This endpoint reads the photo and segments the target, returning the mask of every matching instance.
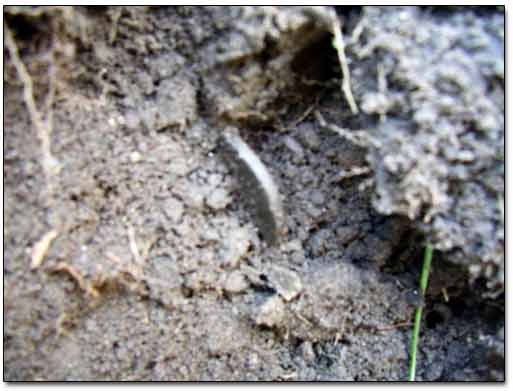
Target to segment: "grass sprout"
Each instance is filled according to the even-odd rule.
[[[411,343],[410,348],[410,363],[408,373],[408,381],[415,381],[417,347],[423,308],[422,306],[418,306],[416,310]],[[431,244],[428,244],[425,249],[424,256],[423,265],[421,273],[420,282],[420,288],[422,296],[424,296],[426,291],[431,263],[432,258],[433,248]]]

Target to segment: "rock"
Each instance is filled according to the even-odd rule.
[[[344,226],[337,228],[335,232],[338,242],[343,245],[349,243],[354,240],[358,237],[359,231],[358,226],[354,225],[352,226]]]
[[[140,110],[142,120],[148,129],[153,129],[158,130],[174,126],[185,127],[185,124],[195,119],[197,115],[196,98],[196,89],[186,77],[178,76],[171,79],[166,79],[161,82],[158,87],[155,102],[152,102],[152,106],[142,107]]]
[[[290,301],[295,298],[299,295],[303,288],[301,280],[299,276],[293,271],[277,266],[273,266],[267,274],[268,279],[272,288],[286,301]]]
[[[315,189],[311,191],[310,195],[310,199],[312,203],[318,206],[320,206],[324,205],[326,201],[324,196],[323,192],[318,189]]]
[[[279,326],[282,322],[284,318],[285,314],[285,306],[282,300],[279,296],[275,295],[265,301],[258,309],[256,314],[255,321],[258,325],[262,325],[270,327]]]
[[[299,239],[295,239],[281,244],[281,251],[285,252],[286,253],[295,252],[299,252],[303,251],[302,243]]]
[[[193,184],[189,184],[189,189],[181,194],[186,205],[194,209],[198,210],[202,210],[204,206],[205,198],[205,191],[201,186]]]
[[[193,290],[194,291],[199,292],[206,289],[210,289],[217,286],[217,279],[218,275],[215,271],[201,269],[191,273],[185,278],[184,282],[184,286]]]
[[[363,96],[363,101],[361,105],[362,111],[368,114],[384,114],[389,111],[393,102],[387,98],[388,97],[381,93],[377,93],[371,92],[373,93],[368,93]]]
[[[315,359],[316,355],[314,351],[312,343],[309,341],[305,341],[300,345],[301,354],[305,362],[310,363],[312,363]]]
[[[293,137],[289,136],[288,136],[284,138],[284,143],[288,150],[289,149],[293,154],[293,160],[298,163],[302,162],[304,159],[304,151],[302,147]]]
[[[129,156],[131,163],[137,163],[141,161],[143,157],[140,152],[136,151],[133,151]]]
[[[164,212],[169,219],[174,223],[175,223],[179,222],[183,215],[184,208],[182,202],[175,198],[169,198],[164,204]]]
[[[318,133],[310,123],[302,123],[298,128],[301,139],[300,140],[305,147],[309,148],[314,151],[318,150],[321,144],[321,140]]]
[[[209,321],[207,328],[209,331],[207,335],[206,342],[209,354],[214,355],[219,355],[228,353],[239,350],[243,347],[245,339],[246,339],[236,321],[228,315],[224,313],[214,313],[204,320]]]
[[[222,210],[231,202],[231,198],[229,193],[226,189],[222,188],[217,188],[206,196],[206,205],[215,210]]]
[[[245,277],[243,273],[237,270],[229,274],[224,284],[224,290],[230,293],[240,293],[245,291],[249,286],[249,284]]]
[[[325,254],[329,246],[329,242],[332,240],[332,236],[331,232],[327,229],[321,229],[312,235],[310,242],[312,253],[317,256]]]
[[[225,245],[223,259],[222,261],[223,265],[230,267],[236,267],[240,262],[243,256],[249,251],[250,245],[250,237],[247,229],[243,228],[238,228],[240,229],[233,230],[228,236],[225,241]]]

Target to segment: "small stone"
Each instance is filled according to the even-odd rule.
[[[256,369],[260,363],[260,359],[257,353],[253,352],[254,353],[250,353],[246,359],[247,366],[252,369]]]
[[[175,223],[179,222],[182,217],[184,209],[182,202],[175,198],[170,198],[165,202],[164,207],[164,212],[169,219],[174,223]]]
[[[376,114],[374,113],[380,114],[385,113],[390,110],[391,103],[385,95],[381,93],[368,93],[363,96],[363,101],[361,105],[363,111],[368,114]]]
[[[281,249],[282,251],[287,253],[292,252],[301,252],[303,249],[301,241],[299,239],[295,239],[290,241],[289,241],[281,245]]]
[[[256,315],[255,320],[258,325],[264,325],[269,327],[278,326],[282,323],[285,315],[285,306],[282,300],[279,296],[275,295],[268,299],[259,307]]]
[[[318,150],[321,144],[321,140],[318,134],[311,124],[307,123],[303,123],[298,128],[300,135],[301,139],[300,141],[307,147],[313,150]]]
[[[218,173],[216,173],[208,175],[208,181],[209,185],[213,186],[213,187],[217,186],[221,184],[223,180],[223,176],[222,175]]]
[[[323,192],[317,189],[314,189],[310,194],[310,199],[312,203],[318,206],[323,205],[325,202],[325,200]]]
[[[331,232],[326,229],[322,229],[314,233],[310,241],[312,252],[314,254],[317,256],[323,255],[326,251],[329,246],[329,242],[331,241]]]
[[[193,290],[197,292],[216,286],[217,278],[217,273],[213,271],[209,270],[197,270],[187,275],[187,277],[184,282],[184,286]]]
[[[130,154],[130,159],[131,163],[136,163],[142,160],[142,154],[137,151],[135,151]]]
[[[234,230],[228,235],[225,242],[225,246],[223,258],[222,263],[225,266],[233,268],[238,266],[243,256],[247,254],[249,250],[250,246],[250,241],[249,232],[244,228],[239,228],[241,229]]]
[[[207,196],[206,201],[207,206],[215,210],[221,210],[225,208],[231,202],[231,198],[229,192],[225,189],[221,188],[217,188]]]
[[[310,363],[314,361],[316,356],[313,347],[312,343],[310,341],[306,341],[302,343],[300,347],[302,356],[305,362]]]
[[[182,195],[183,199],[187,206],[199,210],[203,209],[205,200],[205,194],[204,189],[199,186],[191,184],[189,188]]]
[[[416,111],[413,117],[414,121],[418,124],[420,125],[424,125],[428,126],[432,124],[436,121],[437,117],[437,113],[435,108],[431,105],[424,105]]]
[[[147,73],[142,72],[137,74],[136,78],[137,80],[137,84],[138,84],[145,95],[149,95],[153,93],[155,88],[154,85],[152,77]]]
[[[206,343],[208,350],[211,355],[219,355],[237,351],[241,348],[245,340],[245,336],[236,322],[228,315],[221,313],[220,315],[216,314],[206,319],[208,331],[206,338]]]
[[[354,240],[358,237],[359,231],[358,227],[356,226],[344,226],[336,229],[336,231],[335,231],[337,239],[340,244],[347,244]]]
[[[484,115],[479,117],[477,121],[478,128],[486,132],[495,131],[498,127],[498,122],[492,114],[486,114]]]
[[[274,288],[279,295],[285,299],[285,301],[290,301],[299,295],[302,290],[302,283],[299,277],[296,272],[277,266],[273,266],[270,270],[267,275],[270,282],[272,288]]]
[[[294,156],[293,157],[294,161],[300,162],[303,161],[304,157],[304,152],[302,146],[293,138],[289,136],[288,136],[284,139],[284,143],[287,148],[292,152]]]
[[[174,174],[177,176],[184,176],[190,172],[191,168],[189,162],[188,162],[186,157],[174,157],[170,162],[168,168],[170,173]]]
[[[224,284],[224,290],[230,293],[240,293],[245,291],[249,286],[249,284],[244,275],[244,274],[239,271],[235,271],[230,273],[226,280]]]
[[[440,380],[441,376],[442,376],[444,367],[443,362],[442,362],[438,360],[434,360],[428,367],[425,373],[425,379],[428,381],[435,381]]]
[[[322,216],[323,212],[323,208],[319,206],[316,206],[311,203],[307,203],[304,209],[307,214],[312,218],[315,220],[319,219]]]
[[[134,111],[130,111],[126,113],[125,118],[125,124],[127,128],[132,130],[136,129],[140,126],[141,122],[141,119],[138,113]]]

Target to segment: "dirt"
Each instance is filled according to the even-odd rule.
[[[500,7],[331,7],[228,7],[5,7],[4,18],[34,86],[35,115],[10,47],[5,47],[4,142],[4,380],[151,380],[384,381],[406,380],[414,306],[424,304],[416,379],[422,381],[504,381],[504,9]],[[281,193],[285,226],[277,244],[269,244],[255,219],[255,205],[219,147],[225,129],[235,129],[268,168]],[[359,112],[354,114],[341,85],[342,71],[331,41],[333,20],[341,22],[352,90]],[[426,242],[436,248],[426,297],[415,295]]]

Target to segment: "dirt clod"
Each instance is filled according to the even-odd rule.
[[[303,288],[301,280],[299,276],[294,271],[290,270],[277,266],[272,266],[267,273],[267,277],[270,283],[270,286],[286,301],[290,301],[297,297],[301,292]]]
[[[256,314],[254,319],[255,319],[256,324],[265,326],[270,327],[281,326],[283,321],[285,317],[285,305],[280,297],[275,295],[265,300],[259,307]]]

